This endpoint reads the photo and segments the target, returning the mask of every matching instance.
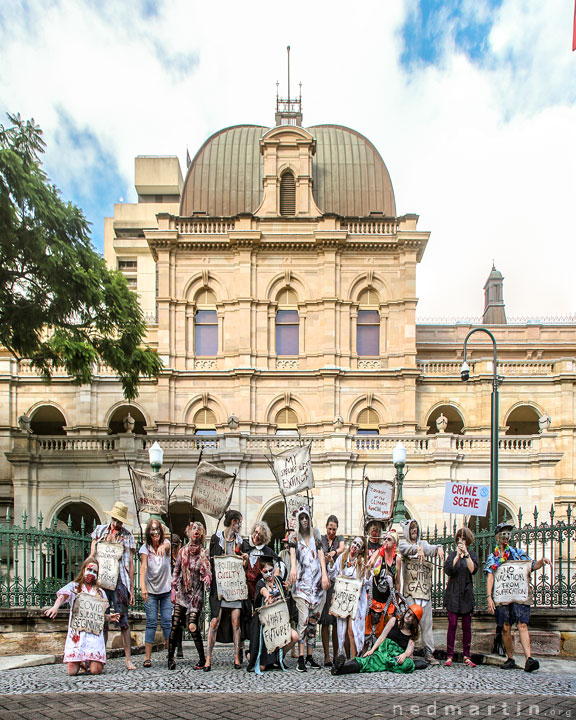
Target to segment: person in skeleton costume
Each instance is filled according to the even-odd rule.
[[[365,624],[366,646],[371,647],[390,619],[404,610],[403,600],[399,593],[400,587],[402,560],[396,551],[397,541],[397,534],[393,531],[385,532],[383,545],[370,556],[370,565],[372,569],[372,595],[370,609],[366,615]]]

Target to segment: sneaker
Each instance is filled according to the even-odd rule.
[[[176,655],[177,658],[181,659],[185,658],[184,657],[183,649],[180,647],[178,647]]]
[[[531,657],[529,657],[526,661],[524,669],[525,672],[529,672],[530,673],[534,671],[539,669],[540,666],[538,661]]]
[[[312,655],[308,655],[306,659],[306,665],[307,665],[312,669],[320,669],[321,667],[314,659]]]
[[[426,662],[427,661],[430,665],[437,666],[440,664],[438,660],[434,657],[433,653],[429,652],[425,655]]]
[[[304,657],[300,656],[298,659],[297,667],[296,668],[297,672],[307,672],[306,665],[306,661],[305,663]]]
[[[336,675],[340,674],[340,670],[346,661],[346,656],[343,654],[337,656],[333,666],[330,671],[332,675]]]
[[[512,658],[508,658],[501,667],[506,670],[511,669],[515,669],[517,666],[514,659]]]
[[[329,668],[333,667],[333,665],[332,661],[329,660],[324,662],[324,666],[325,668]]]

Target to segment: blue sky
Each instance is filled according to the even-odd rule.
[[[7,0],[0,4],[0,67],[10,69],[0,75],[0,109],[35,118],[44,130],[48,146],[44,166],[65,197],[81,206],[92,224],[94,244],[102,251],[104,218],[113,214],[114,202],[134,202],[133,165],[137,154],[176,154],[184,172],[187,147],[192,157],[205,138],[222,127],[239,123],[272,124],[277,79],[285,89],[285,46],[291,44],[293,87],[303,82],[304,124],[335,123],[350,126],[368,136],[379,149],[391,173],[399,213],[418,212],[420,228],[433,232],[418,273],[419,317],[480,315],[483,303],[482,289],[493,259],[504,274],[506,307],[513,316],[562,315],[576,312],[572,267],[576,260],[576,223],[572,212],[576,166],[574,131],[576,124],[576,53],[571,53],[573,0],[369,0],[354,5],[338,0],[327,5],[294,1],[289,8],[260,1],[246,5],[228,0],[210,6],[191,0]]]

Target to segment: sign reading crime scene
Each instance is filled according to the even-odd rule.
[[[205,461],[201,461],[197,467],[194,485],[191,497],[191,505],[202,513],[220,519],[228,507],[233,491],[235,476]]]
[[[96,555],[99,565],[99,583],[102,588],[115,591],[117,583],[120,569],[120,563],[124,550],[124,544],[102,541],[97,543],[96,548]]]
[[[289,643],[291,639],[291,630],[289,610],[285,599],[268,606],[262,606],[259,610],[259,619],[262,626],[262,633],[264,642],[268,653],[272,653],[277,649],[283,647]]]
[[[70,627],[78,632],[83,631],[92,634],[99,635],[102,631],[104,627],[105,615],[106,610],[109,604],[108,600],[100,595],[93,595],[89,593],[82,592],[75,596],[72,609],[70,621]]]
[[[529,579],[532,561],[506,561],[495,570],[494,575],[493,598],[495,605],[506,605],[511,603],[530,604],[530,586]]]
[[[273,467],[275,476],[279,486],[280,491],[284,497],[296,494],[306,489],[310,489],[314,487],[314,482],[311,461],[310,443],[307,446],[291,448],[274,457]]]
[[[378,520],[388,520],[392,515],[394,492],[394,488],[393,483],[386,481],[381,481],[375,482],[369,481],[366,486],[365,503],[365,514],[367,518]]]
[[[459,483],[447,481],[445,488],[444,503],[443,512],[448,513],[481,516],[486,516],[487,508],[490,497],[490,490],[488,486],[466,483]]]
[[[167,513],[168,503],[168,493],[167,488],[166,473],[152,473],[131,469],[134,485],[136,502],[138,507],[138,512],[145,512],[157,514],[163,514]]]
[[[219,600],[232,601],[245,600],[248,596],[248,590],[243,562],[242,558],[238,556],[223,556],[214,556],[214,563],[218,596]]]
[[[337,576],[334,583],[331,605],[329,612],[331,615],[342,618],[352,617],[353,621],[356,617],[362,586],[362,581],[358,579],[342,576]]]
[[[431,562],[425,561],[415,558],[403,558],[402,563],[404,570],[404,582],[403,593],[406,597],[410,596],[416,600],[431,600],[432,576],[433,566]]]

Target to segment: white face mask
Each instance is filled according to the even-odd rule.
[[[268,568],[261,571],[262,576],[266,579],[270,577],[273,573],[273,569],[269,568]]]

